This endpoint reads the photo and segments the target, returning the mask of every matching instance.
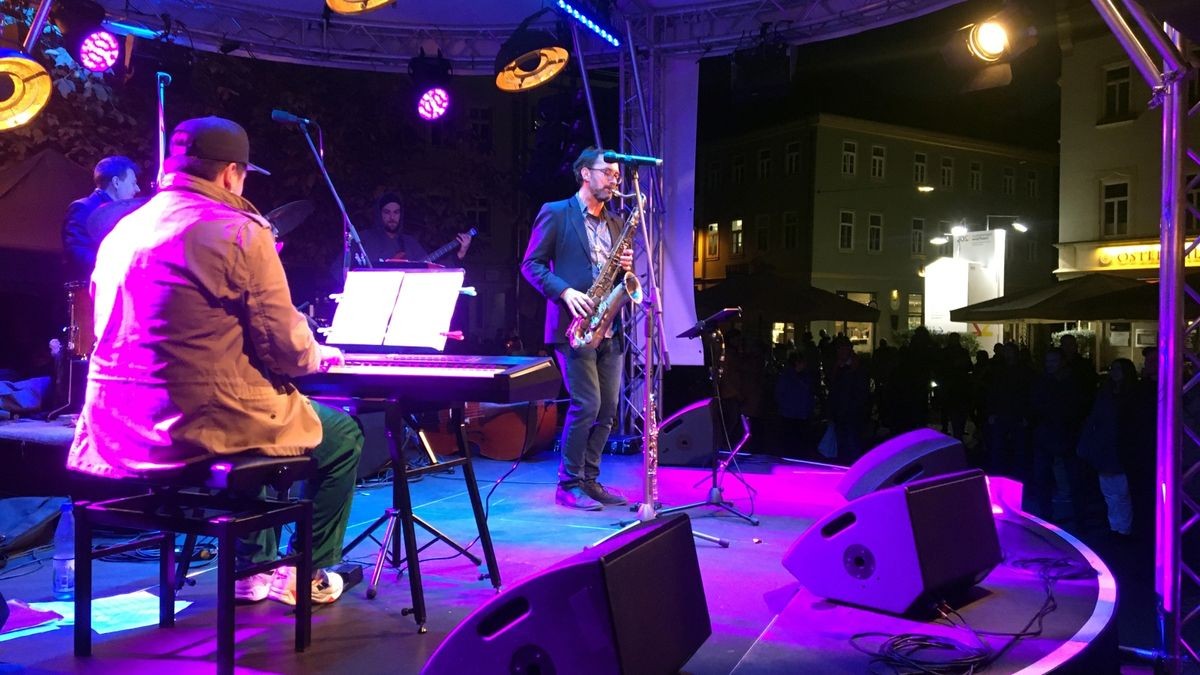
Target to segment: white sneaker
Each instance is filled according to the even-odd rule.
[[[234,597],[238,602],[258,602],[267,598],[273,581],[273,575],[268,572],[256,574],[245,578],[235,580]]]
[[[344,580],[336,573],[320,569],[316,571],[318,576],[311,581],[311,603],[316,604],[328,604],[336,601],[341,595],[344,589]],[[271,584],[268,597],[282,603],[294,606],[296,602],[296,568],[291,566],[276,568]]]

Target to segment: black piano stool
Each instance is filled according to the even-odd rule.
[[[75,505],[76,588],[75,593],[74,653],[78,658],[92,655],[91,614],[94,560],[158,543],[160,551],[159,580],[159,628],[173,627],[175,592],[184,585],[196,535],[215,537],[218,542],[217,575],[217,673],[234,673],[234,581],[284,565],[295,565],[298,581],[311,578],[312,522],[313,505],[310,500],[258,499],[262,487],[268,484],[285,496],[292,482],[306,478],[312,471],[311,457],[270,457],[244,453],[218,457],[177,471],[152,473],[130,480],[149,485],[148,493],[96,502],[78,501]],[[237,538],[264,529],[278,527],[295,522],[298,552],[267,562],[235,570],[235,547]],[[158,532],[131,542],[92,550],[92,532],[98,526]],[[295,649],[302,652],[311,642],[311,594],[298,591],[295,612]],[[176,568],[175,534],[188,535]]]

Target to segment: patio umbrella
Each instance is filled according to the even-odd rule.
[[[1013,320],[1068,321],[1080,319],[1111,320],[1153,318],[1157,316],[1157,287],[1137,279],[1102,273],[1092,273],[1053,283],[1049,285],[1000,297],[953,310],[950,314],[951,321],[962,322],[989,323]],[[1127,292],[1119,309],[1110,301],[1114,294]],[[1124,316],[1128,313],[1137,316]]]
[[[698,306],[709,311],[715,311],[725,307],[741,306],[745,312],[760,312],[801,321],[828,320],[839,320],[859,322],[878,322],[879,310],[819,288],[814,287],[804,281],[782,277],[772,273],[755,274],[730,276],[713,287],[697,293],[696,300]]]

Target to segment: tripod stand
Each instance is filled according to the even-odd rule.
[[[700,321],[692,328],[677,336],[690,338],[701,337],[710,356],[710,377],[713,395],[710,408],[715,419],[719,419],[722,436],[727,447],[732,446],[721,405],[719,381],[724,360],[724,337],[717,325],[723,321],[741,315],[741,308],[726,308]],[[761,523],[758,519],[739,510],[723,497],[722,477],[750,436],[749,425],[742,415],[743,436],[736,446],[730,447],[730,455],[722,462],[714,446],[711,466],[711,485],[706,500],[660,510],[662,516],[704,506],[714,506],[726,511],[756,526]],[[734,474],[752,495],[756,492],[740,475]]]

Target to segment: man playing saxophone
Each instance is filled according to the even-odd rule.
[[[622,221],[607,206],[621,182],[617,164],[604,162],[605,150],[589,146],[572,165],[580,190],[568,199],[544,204],[537,216],[522,264],[523,275],[547,300],[544,341],[553,346],[570,398],[562,436],[556,504],[589,511],[628,503],[624,497],[599,483],[601,455],[616,417],[623,366],[623,348],[609,324],[597,346],[571,347],[567,335],[572,319],[590,316],[596,306],[588,291],[614,255],[624,272],[632,269],[632,251],[628,246],[628,237],[622,238]]]

